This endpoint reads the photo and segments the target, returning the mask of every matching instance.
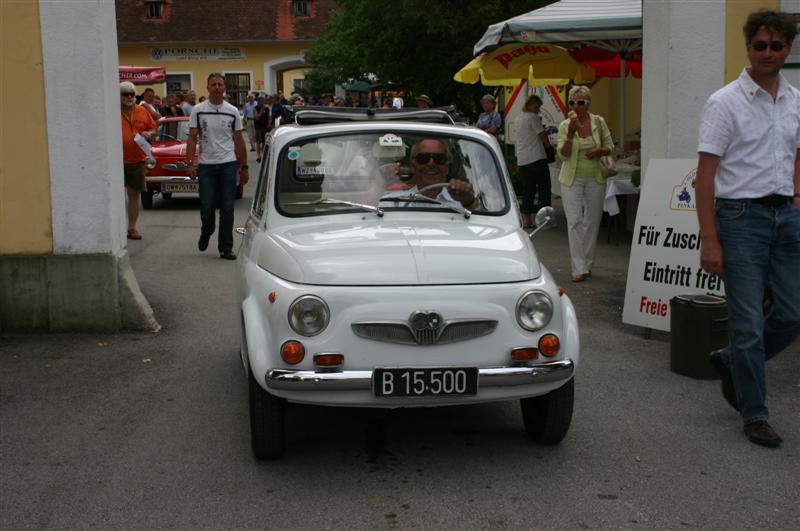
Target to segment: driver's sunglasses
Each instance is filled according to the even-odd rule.
[[[759,52],[765,51],[768,47],[774,52],[779,52],[783,50],[786,46],[785,42],[779,41],[774,41],[766,42],[768,41],[759,40],[751,43],[751,47],[755,50]]]
[[[123,92],[125,93],[120,93],[121,96],[126,97],[134,97],[135,95],[135,93],[129,92]]]
[[[588,104],[588,100],[568,100],[568,104],[569,106],[573,106],[577,105],[579,106],[583,106]]]
[[[447,155],[443,153],[434,153],[424,152],[422,153],[418,153],[415,155],[415,159],[418,164],[427,164],[433,158],[434,163],[438,165],[442,165],[447,163]]]

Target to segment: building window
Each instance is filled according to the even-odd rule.
[[[305,90],[306,80],[303,78],[296,78],[292,80],[293,86],[293,92],[296,93],[303,93]]]
[[[225,74],[226,94],[230,103],[240,108],[244,105],[251,87],[250,73],[236,73],[226,72]]]
[[[163,8],[164,2],[160,0],[146,2],[147,14],[147,19],[159,19],[163,18]]]
[[[310,0],[293,0],[294,14],[297,17],[310,17]]]

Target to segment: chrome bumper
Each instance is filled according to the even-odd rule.
[[[266,384],[274,389],[295,390],[372,390],[372,370],[354,371],[324,372],[278,369],[272,369],[266,372]],[[522,385],[567,380],[574,375],[574,363],[570,360],[564,360],[525,366],[485,368],[479,369],[478,388]]]

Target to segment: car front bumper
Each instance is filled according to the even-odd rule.
[[[266,372],[266,383],[269,388],[291,391],[360,391],[373,389],[373,370],[355,371],[321,372],[302,370],[272,369]],[[479,368],[478,383],[479,389],[494,387],[505,387],[566,381],[573,376],[575,368],[572,360],[563,360],[522,366]]]

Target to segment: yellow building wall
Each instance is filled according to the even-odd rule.
[[[749,14],[760,9],[780,10],[780,0],[727,0],[726,6],[725,59],[725,84],[738,78],[743,68],[749,65],[742,29]]]
[[[0,4],[0,40],[2,51],[0,66],[0,157],[0,255],[35,255],[52,253],[53,244],[48,145],[46,121],[43,62],[38,2],[19,0],[2,0]]]
[[[306,69],[294,69],[283,72],[283,80],[284,94],[288,96],[290,94],[294,92],[294,79],[304,79],[306,71]]]
[[[619,130],[619,108],[621,84],[619,79],[611,78],[601,78],[591,87],[592,97],[591,112],[602,116],[606,121],[615,139]],[[637,133],[641,130],[642,80],[630,76],[625,79],[625,132],[626,138],[629,142],[638,137]],[[627,147],[635,147],[634,144]]]
[[[149,45],[119,45],[119,64],[127,66],[160,66],[165,68],[168,74],[191,74],[193,86],[198,96],[208,96],[206,88],[208,75],[214,72],[249,72],[251,76],[251,90],[262,92],[266,91],[266,87],[257,85],[258,80],[264,82],[264,63],[284,57],[300,56],[309,46],[305,43],[270,43],[266,44],[238,43],[213,43],[213,46],[235,46],[245,49],[245,60],[195,61],[156,61],[151,58],[150,53],[151,48],[169,46],[168,42]],[[156,93],[163,97],[166,92],[166,83],[150,85],[137,85],[137,90],[140,94],[147,87],[153,88]],[[284,93],[290,92],[291,85],[284,85]],[[197,43],[193,46],[202,47],[205,43]]]

